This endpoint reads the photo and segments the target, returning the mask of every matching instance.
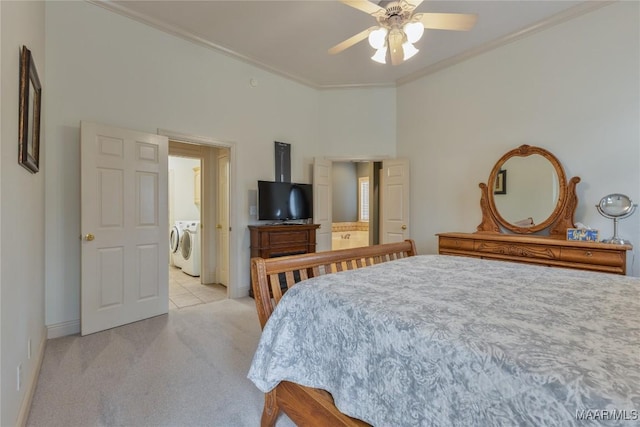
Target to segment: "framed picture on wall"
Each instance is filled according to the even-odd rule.
[[[19,108],[19,126],[18,130],[19,148],[19,163],[33,174],[39,171],[40,133],[40,123],[41,101],[42,89],[35,65],[30,50],[23,45],[20,54]]]
[[[506,178],[507,180],[506,170],[500,170],[497,175],[495,184],[494,189],[494,194],[506,194],[507,187],[506,186],[507,183]]]
[[[275,182],[291,182],[291,144],[275,141],[274,140],[275,164]]]

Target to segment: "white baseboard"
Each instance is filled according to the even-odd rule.
[[[26,425],[28,418],[34,394],[37,386],[39,375],[43,361],[47,338],[43,327],[42,339],[39,345],[39,349],[32,374],[29,378],[26,384],[27,388],[18,416],[16,426],[23,427]]]
[[[47,338],[50,339],[56,338],[64,336],[76,334],[80,333],[80,320],[73,320],[50,325],[47,326]]]

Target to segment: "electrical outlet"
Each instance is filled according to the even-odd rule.
[[[17,391],[20,391],[22,383],[22,366],[20,363],[17,368]]]
[[[251,216],[255,216],[257,214],[257,210],[256,206],[250,206],[249,213]]]
[[[31,358],[31,340],[29,337],[27,345],[27,352],[28,360],[32,359]]]

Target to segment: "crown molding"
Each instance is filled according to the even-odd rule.
[[[377,83],[355,84],[326,84],[316,85],[317,88],[322,90],[347,89],[357,89],[380,88],[394,88],[397,86],[395,82],[389,82],[387,83]]]
[[[400,79],[396,80],[396,86],[400,86],[411,82],[441,70],[452,66],[492,50],[522,39],[565,22],[613,3],[619,0],[599,0],[597,1],[587,1],[572,7],[564,11],[537,22],[520,30],[481,45],[475,48],[438,62]]]
[[[185,133],[166,129],[158,128],[156,133],[159,135],[166,136],[170,140],[183,143],[190,144],[213,146],[224,148],[230,148],[234,146],[234,142],[215,139],[210,137]]]
[[[283,71],[246,56],[220,45],[211,42],[193,33],[163,22],[159,21],[144,14],[133,11],[120,4],[116,4],[108,0],[85,0],[87,2],[147,25],[159,30],[213,50],[243,62],[257,67],[315,89],[319,89],[323,87],[301,77]]]
[[[586,1],[522,29],[481,45],[477,47],[423,68],[405,77],[389,82],[362,84],[319,84],[284,71],[209,41],[195,34],[160,21],[143,14],[131,10],[120,4],[116,4],[109,0],[84,0],[90,3],[139,22],[194,43],[203,46],[230,57],[314,89],[322,90],[341,89],[394,88],[414,81],[482,54],[521,39],[616,2],[620,0],[592,0]]]

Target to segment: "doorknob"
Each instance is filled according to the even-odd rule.
[[[84,236],[85,241],[86,240],[88,241],[92,241],[96,238],[95,237],[93,234],[89,233]]]
[[[218,229],[222,229],[222,225],[221,224],[217,224],[216,227]]]
[[[406,230],[407,228],[407,226],[406,225],[402,225],[401,228],[402,230]]]

